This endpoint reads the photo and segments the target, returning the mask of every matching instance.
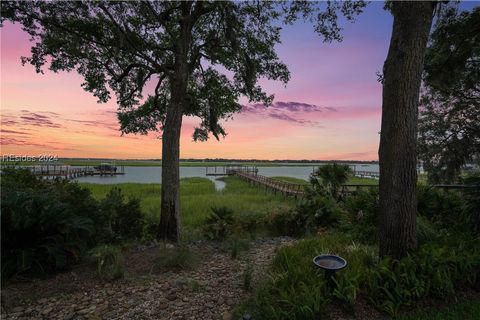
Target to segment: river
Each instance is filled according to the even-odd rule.
[[[161,179],[161,167],[157,166],[148,167],[126,166],[124,168],[125,175],[107,176],[88,176],[76,178],[80,182],[103,184],[132,183],[160,183]],[[276,166],[274,167],[258,167],[258,174],[270,177],[279,176],[298,178],[308,180],[310,175],[317,166]],[[206,171],[205,167],[186,167],[180,166],[180,178],[195,177],[201,177],[211,179],[215,184],[218,191],[224,188],[225,183],[214,176],[206,176]],[[378,164],[356,164],[356,170],[361,171],[372,171],[379,172]]]

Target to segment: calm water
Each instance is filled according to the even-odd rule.
[[[161,167],[143,167],[125,166],[124,169],[125,174],[116,176],[92,176],[80,177],[76,180],[80,182],[84,182],[102,184],[133,183],[160,183],[161,179]],[[308,180],[310,175],[317,166],[312,166],[290,167],[284,166],[282,167],[258,167],[258,173],[262,175],[270,177],[277,176],[281,176],[298,178]],[[218,177],[212,176],[206,176],[206,171],[205,167],[180,167],[180,178],[193,177],[203,177],[212,180],[215,184],[217,190],[222,190],[226,184],[222,181],[218,180]],[[379,171],[378,164],[356,164],[356,170],[361,171]],[[210,172],[213,172],[214,168],[209,168]]]

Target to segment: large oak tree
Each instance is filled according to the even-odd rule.
[[[216,138],[226,134],[219,121],[240,110],[237,99],[243,95],[251,102],[271,103],[273,97],[265,93],[257,84],[260,77],[288,82],[289,76],[287,68],[278,58],[273,47],[280,41],[280,28],[273,23],[279,16],[279,6],[272,2],[253,1],[249,2],[185,1],[85,1],[80,2],[36,1],[32,2],[2,2],[2,19],[21,23],[25,31],[30,34],[34,42],[30,57],[23,58],[23,63],[32,63],[40,73],[44,65],[54,72],[76,70],[85,80],[81,87],[97,96],[100,102],[109,101],[113,90],[118,102],[118,115],[123,133],[145,133],[152,131],[162,131],[162,166],[161,213],[158,238],[178,241],[180,234],[179,170],[180,135],[183,115],[194,116],[201,118],[200,125],[195,130],[193,139],[206,140],[211,132]],[[152,82],[154,89],[144,98],[144,89]]]
[[[379,151],[380,173],[379,187],[380,191],[380,256],[390,256],[394,258],[400,258],[417,247],[416,232],[416,219],[417,203],[416,194],[417,172],[417,131],[419,94],[424,62],[424,58],[435,8],[435,2],[421,1],[396,1],[389,3],[394,18],[392,34],[388,53],[383,70],[383,92],[381,134]]]

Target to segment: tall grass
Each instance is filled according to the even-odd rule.
[[[279,195],[274,195],[257,186],[253,186],[246,182],[234,177],[226,177],[222,179],[227,183],[225,189],[221,191],[216,191],[214,184],[210,179],[196,177],[194,178],[182,178],[180,184],[180,199],[182,215],[182,223],[184,227],[196,227],[202,224],[211,212],[211,208],[225,206],[232,209],[235,214],[239,215],[247,213],[266,213],[275,208],[289,206],[293,207],[294,203],[294,199],[287,199]],[[104,185],[85,183],[81,185],[87,187],[92,191],[93,196],[98,199],[105,197],[109,190],[115,187],[121,188],[123,193],[128,197],[135,197],[140,199],[141,203],[141,207],[147,219],[158,221],[160,213],[160,184],[147,184],[131,183]]]

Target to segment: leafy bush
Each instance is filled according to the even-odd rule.
[[[304,232],[304,228],[301,221],[297,221],[296,211],[292,209],[286,208],[277,208],[274,210],[270,211],[266,218],[266,223],[269,230],[274,236],[301,236]]]
[[[96,260],[97,266],[97,272],[100,277],[109,281],[118,279],[123,278],[124,274],[124,266],[123,264],[124,260],[122,252],[120,248],[116,246],[107,245],[103,245],[92,249],[91,256]]]
[[[367,191],[360,191],[351,196],[346,199],[345,204],[346,211],[348,212],[347,219],[343,221],[341,228],[344,231],[352,235],[354,239],[363,243],[373,244],[377,243],[379,238],[378,233],[378,217],[379,213],[378,194],[378,189],[371,188]]]
[[[269,276],[257,290],[255,296],[241,307],[241,311],[253,314],[255,319],[313,319],[326,317],[326,306],[334,299],[343,306],[351,309],[360,294],[367,297],[376,308],[392,316],[397,315],[401,307],[414,305],[419,299],[426,297],[444,298],[455,293],[456,287],[460,285],[478,286],[480,276],[480,247],[477,239],[453,235],[443,243],[437,241],[423,246],[415,253],[399,261],[388,259],[378,261],[376,247],[354,243],[349,235],[337,232],[324,234],[321,238],[301,240],[295,245],[281,248],[273,260]],[[332,291],[327,290],[323,272],[312,265],[312,257],[324,253],[337,254],[346,259],[348,263],[347,267],[336,274],[335,282],[336,286]]]
[[[473,189],[467,189],[465,193],[466,206],[467,218],[468,223],[471,227],[474,233],[480,234],[480,173],[476,173],[469,176],[465,178],[463,182],[467,185],[472,186],[477,186]]]
[[[479,248],[470,247],[463,250],[458,250],[453,246],[440,246],[436,244],[423,246],[418,252],[399,261],[387,259],[382,260],[377,267],[368,271],[368,294],[373,305],[392,316],[397,315],[400,307],[413,305],[418,299],[428,296],[444,298],[455,293],[455,286],[464,283],[475,284],[480,274],[480,252]]]
[[[66,184],[62,182],[47,183],[38,179],[26,170],[3,170],[1,180],[2,192],[1,196],[2,260],[2,275],[8,277],[14,274],[23,273],[31,273],[36,274],[55,271],[64,269],[71,263],[78,260],[91,243],[91,237],[94,232],[94,226],[91,219],[79,214],[83,202],[76,203],[67,201],[65,196],[78,189],[65,189]],[[56,193],[60,189],[64,194]]]
[[[254,238],[258,230],[264,226],[265,220],[265,215],[261,213],[251,212],[245,212],[237,215],[234,224],[234,232],[236,233],[243,234],[248,233],[252,239]]]
[[[344,212],[335,199],[330,196],[318,196],[316,197],[307,198],[299,202],[296,209],[296,221],[305,228],[305,233],[313,233],[319,227],[329,227],[338,223]]]
[[[79,260],[88,249],[100,243],[136,238],[142,235],[143,222],[138,200],[125,201],[119,189],[112,190],[99,204],[92,196],[89,190],[81,187],[77,183],[64,180],[46,181],[35,176],[27,170],[19,169],[3,168],[1,175],[1,189],[2,275],[6,277],[21,273],[36,274],[54,272],[67,268],[71,263]]]
[[[138,199],[133,198],[126,201],[121,189],[115,187],[110,190],[104,199],[100,200],[100,213],[99,217],[102,228],[103,240],[108,242],[139,238],[141,237],[144,223],[143,215],[140,209],[140,203]]]
[[[465,211],[464,201],[459,193],[441,190],[424,186],[419,186],[417,189],[418,205],[418,213],[439,226],[446,227],[450,229],[465,229],[465,222],[467,219]]]
[[[330,196],[318,196],[307,197],[299,201],[295,209],[281,210],[271,212],[267,218],[267,223],[271,231],[276,235],[299,236],[307,234],[315,234],[318,229],[322,227],[330,227],[337,224],[345,213],[334,198]]]
[[[419,245],[421,245],[432,242],[433,241],[437,238],[439,234],[439,230],[437,230],[436,226],[423,216],[417,216],[417,222],[416,226],[417,230],[417,240]]]
[[[207,218],[203,227],[203,232],[206,237],[211,240],[224,240],[227,236],[232,230],[232,226],[234,222],[233,214],[233,210],[227,207],[213,207],[211,215]]]
[[[349,174],[351,173],[351,168],[347,165],[342,165],[335,163],[320,166],[312,175],[310,179],[311,187],[314,193],[324,195],[328,195],[332,196],[338,200],[339,194],[339,190],[341,186],[347,182]]]

